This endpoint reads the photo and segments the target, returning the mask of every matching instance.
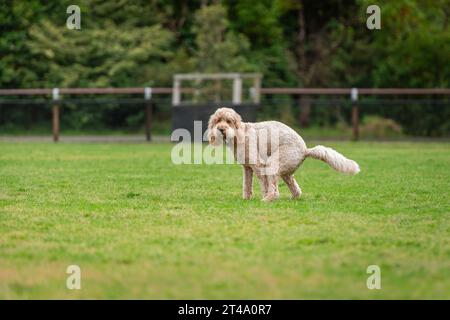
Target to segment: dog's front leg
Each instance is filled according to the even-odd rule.
[[[266,196],[261,200],[268,202],[272,201],[278,198],[279,197],[278,184],[278,176],[276,175],[267,175],[266,177],[268,186]]]
[[[267,192],[267,186],[268,188],[267,180],[267,176],[266,176],[262,174],[261,173],[259,169],[256,169],[255,172],[258,178],[260,183],[261,193],[262,198],[264,198],[266,196]]]
[[[251,198],[253,189],[253,172],[251,168],[247,166],[243,166],[243,199],[247,199],[246,200]]]

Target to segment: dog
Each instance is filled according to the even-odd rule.
[[[279,197],[278,185],[280,178],[284,180],[290,191],[293,199],[299,198],[302,192],[293,174],[300,166],[306,158],[310,157],[323,161],[336,170],[343,173],[356,174],[361,170],[356,162],[345,157],[333,149],[319,145],[313,148],[308,148],[299,134],[287,125],[277,121],[268,121],[253,123],[243,122],[240,115],[231,108],[219,108],[210,116],[207,135],[209,143],[213,146],[217,146],[223,143],[229,147],[238,163],[243,166],[243,199],[251,199],[253,191],[253,173],[259,179],[263,201],[271,202]]]

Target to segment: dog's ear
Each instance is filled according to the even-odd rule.
[[[233,115],[232,120],[235,127],[237,129],[241,128],[242,124],[242,119],[241,117],[237,112],[233,111]]]
[[[208,122],[208,129],[212,129],[213,124],[214,126],[215,120],[215,113],[211,115]]]
[[[208,135],[207,133],[208,139],[209,144],[214,145],[215,145],[216,139],[216,137],[214,133],[213,134],[213,129],[208,129]]]
[[[235,131],[235,135],[237,140],[235,141],[239,144],[243,144],[246,143],[246,128],[245,124],[242,124],[241,120],[237,123],[239,123],[239,125]]]
[[[213,127],[216,122],[215,118],[215,114],[214,114],[210,116],[208,123],[208,138],[209,144],[214,145],[215,141],[216,141],[216,137],[213,131]]]

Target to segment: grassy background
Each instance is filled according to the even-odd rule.
[[[281,186],[281,198],[273,203],[261,203],[257,186],[254,200],[241,200],[241,168],[236,165],[172,165],[170,158],[171,144],[62,144],[0,143],[0,298],[288,298],[450,298],[450,195],[450,145],[434,143],[359,143],[331,142],[325,144],[360,162],[362,173],[353,177],[336,173],[321,162],[309,159],[296,174],[304,195],[297,201],[290,200],[286,185]],[[82,290],[66,290],[66,269],[69,264],[79,264],[82,274]],[[368,290],[366,268],[373,264],[381,266],[382,290]]]

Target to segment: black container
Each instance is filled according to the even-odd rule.
[[[183,104],[172,107],[172,129],[174,130],[182,128],[189,130],[191,137],[191,142],[200,142],[207,128],[209,117],[220,107],[230,107],[240,114],[244,122],[255,122],[258,109],[260,104],[248,103],[246,104],[234,105],[234,106],[222,104],[219,106],[215,104]],[[194,133],[194,121],[201,121],[201,135],[199,130],[195,135]],[[184,143],[186,142],[183,138]]]

